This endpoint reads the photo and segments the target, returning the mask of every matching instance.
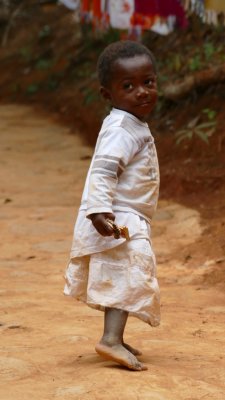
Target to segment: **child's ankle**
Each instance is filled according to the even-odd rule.
[[[117,345],[122,344],[122,340],[121,338],[108,335],[105,335],[101,338],[100,343],[101,344],[111,347]]]

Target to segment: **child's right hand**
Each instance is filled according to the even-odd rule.
[[[93,225],[100,235],[105,236],[112,236],[113,234],[113,228],[107,223],[107,219],[109,219],[114,222],[115,218],[114,214],[110,213],[98,213],[94,214],[88,215],[91,220]]]

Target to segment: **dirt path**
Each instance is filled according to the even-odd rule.
[[[63,296],[63,274],[67,261],[71,242],[74,219],[89,161],[86,156],[91,155],[91,149],[83,146],[77,137],[69,134],[68,129],[57,125],[48,118],[37,115],[28,107],[0,106],[0,161],[1,203],[0,216],[1,222],[0,339],[1,346],[0,361],[0,399],[5,400],[50,400],[54,399],[111,400],[225,400],[224,326],[225,293],[217,287],[204,285],[202,277],[211,267],[213,260],[206,260],[204,264],[189,268],[180,260],[179,249],[190,246],[201,234],[200,218],[197,212],[172,203],[161,202],[154,223],[154,242],[158,260],[158,267],[162,298],[162,325],[154,330],[136,319],[130,319],[127,328],[127,339],[135,346],[140,346],[144,354],[141,358],[150,368],[145,372],[130,372],[98,357],[93,350],[102,330],[102,314]]]

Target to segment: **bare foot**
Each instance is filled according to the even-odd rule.
[[[130,352],[134,355],[136,356],[140,355],[138,356],[142,355],[142,352],[137,349],[134,348],[126,343],[123,342],[123,346]]]
[[[96,345],[95,349],[98,354],[107,359],[110,360],[114,361],[132,370],[138,371],[147,370],[147,366],[138,361],[136,357],[121,344],[110,346],[103,344],[100,343]]]

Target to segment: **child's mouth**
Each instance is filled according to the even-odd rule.
[[[150,105],[152,103],[148,102],[144,102],[137,105],[140,107],[145,107]]]

